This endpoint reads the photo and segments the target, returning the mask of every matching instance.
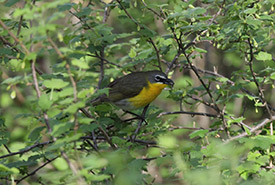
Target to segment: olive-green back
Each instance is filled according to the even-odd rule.
[[[107,86],[111,88],[109,92],[109,100],[113,102],[120,101],[120,100],[133,97],[139,94],[142,89],[148,85],[147,80],[147,73],[143,72],[135,72],[133,73],[132,73],[117,79],[109,84],[110,85]]]

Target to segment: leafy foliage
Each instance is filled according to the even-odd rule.
[[[274,156],[275,138],[273,134],[275,115],[275,102],[274,93],[275,79],[274,46],[274,11],[275,1],[269,0],[257,1],[245,0],[235,1],[214,0],[194,1],[166,0],[136,1],[123,0],[81,1],[28,1],[8,0],[1,1],[0,40],[1,73],[0,102],[0,184],[24,183],[37,184],[134,184],[274,184],[275,179]],[[109,94],[107,86],[112,80],[129,72],[150,70],[152,69],[164,70],[175,82],[174,89],[162,93],[154,105],[150,105],[146,113],[145,120],[137,119],[110,104],[101,104],[93,107],[89,102],[103,94]],[[135,110],[134,113],[140,115],[147,110]]]

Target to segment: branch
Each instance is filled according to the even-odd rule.
[[[171,63],[169,65],[165,72],[167,75],[168,73],[172,68],[173,66],[176,62],[181,54],[181,53],[180,49],[177,54],[175,56]]]
[[[250,132],[251,133],[255,132],[256,131],[267,124],[275,120],[275,116],[273,116],[269,119],[265,118],[267,119],[265,119],[260,123],[256,126],[251,129]],[[237,136],[232,137],[224,142],[224,144],[226,144],[232,141],[249,135],[248,134],[247,132],[243,132],[243,133]]]
[[[263,101],[264,106],[265,104],[266,109],[269,114],[270,118],[272,117],[272,114],[270,109],[265,99],[263,91],[260,86],[256,78],[256,74],[253,69],[253,61],[254,57],[253,48],[252,44],[249,38],[248,37],[249,50],[250,58],[248,62],[251,74],[253,78],[253,80],[255,84],[256,85],[260,96]],[[248,57],[245,58],[248,60]]]
[[[27,55],[31,54],[30,53],[28,49],[26,47],[13,33],[14,32],[11,32],[8,28],[4,23],[4,21],[3,23],[1,19],[0,21],[0,24],[4,29],[8,31],[9,35],[15,40],[15,42],[19,43],[22,48]]]
[[[96,54],[95,55],[91,54],[87,54],[87,56],[95,57],[105,61],[107,63],[115,66],[119,68],[122,68],[122,66],[118,64],[111,62],[105,58],[102,57]]]
[[[129,13],[126,9],[122,4],[120,0],[116,0],[119,4],[128,17],[130,19],[139,27],[141,28],[139,29],[144,29],[144,27],[139,24]]]
[[[157,143],[156,141],[144,140],[137,139],[133,140],[130,140],[127,138],[120,137],[120,139],[126,140],[130,142],[141,143],[141,144],[150,145],[156,145]],[[81,137],[81,139],[85,139],[85,140],[89,139],[93,139],[92,136],[83,136],[85,137]],[[98,135],[96,139],[101,140],[106,140],[105,137],[99,136]]]
[[[160,113],[157,117],[158,118],[164,115],[179,114],[187,114],[192,116],[192,117],[196,115],[203,116],[218,118],[219,118],[219,115],[210,114],[208,113],[194,112],[178,111],[174,111],[176,112],[164,112]]]
[[[113,144],[111,140],[111,139],[106,132],[96,120],[95,123],[97,123],[99,129],[102,133],[104,136],[106,140],[114,150],[115,149],[117,148],[116,145]],[[94,118],[88,111],[83,108],[80,108],[81,111],[89,118],[94,119]]]
[[[148,40],[152,45],[154,48],[156,52],[158,62],[158,66],[160,70],[161,71],[162,71],[161,64],[160,56],[159,51],[154,42],[152,39],[153,38],[149,38]]]
[[[17,152],[13,152],[2,156],[0,156],[0,159],[16,155],[23,154],[33,149],[34,148],[39,147],[43,147],[41,146],[47,145],[53,143],[53,141],[45,141],[47,142],[39,143],[38,143],[23,149]]]
[[[38,171],[48,164],[50,163],[59,157],[59,156],[56,157],[52,159],[48,160],[47,161],[47,162],[42,165],[30,173],[18,180],[16,180],[17,185],[18,184],[23,180],[33,175]]]
[[[160,16],[162,15],[156,12],[156,11],[151,8],[148,7],[144,0],[141,1],[146,8],[154,14],[158,16],[162,21],[164,21],[164,17],[162,16]]]
[[[21,15],[20,18],[17,32],[17,38],[19,35],[21,30],[23,19],[23,15]]]
[[[68,157],[64,151],[61,151],[61,154],[62,156],[65,160],[75,176],[79,177],[78,178],[77,184],[85,184],[85,181],[82,176],[81,177],[76,166],[70,161]]]
[[[27,56],[28,54],[29,56],[30,52],[22,42],[14,35],[2,21],[3,20],[0,20],[0,24],[4,29],[8,31],[9,35],[18,43],[19,43],[22,48],[24,51]],[[34,84],[38,99],[39,99],[41,95],[38,84],[37,80],[35,64],[35,60],[32,60],[31,63],[31,67],[32,73]],[[48,115],[44,112],[43,111],[43,115],[45,122],[45,123],[49,132],[53,131],[52,130],[49,124],[48,117]]]
[[[192,66],[197,69],[198,72],[211,75],[214,76],[223,78],[227,78],[226,77],[222,75],[217,73],[218,72],[213,72],[208,70],[204,70],[199,68],[195,66]],[[264,103],[264,102],[261,97],[259,97],[254,94],[245,88],[243,87],[241,87],[241,90],[242,92],[247,94],[259,100],[263,103]],[[233,87],[235,84],[235,82],[234,82],[229,79],[227,79],[227,83],[231,84]],[[188,65],[184,65],[183,68],[186,69],[190,69],[192,68]],[[274,109],[269,103],[268,106],[272,111],[275,111],[275,107]]]

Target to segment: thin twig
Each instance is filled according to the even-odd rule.
[[[120,139],[126,140],[130,142],[143,144],[148,145],[156,145],[157,143],[156,141],[144,140],[137,139],[133,140],[129,140],[129,138],[126,138],[120,137]],[[105,137],[101,136],[97,136],[96,139],[101,140],[106,140]],[[90,136],[85,136],[80,138],[84,139],[92,139],[92,137]]]
[[[192,127],[177,126],[169,125],[172,127],[167,129],[170,131],[176,130],[180,129],[193,130],[207,130],[212,131],[213,129],[200,128]]]
[[[16,155],[21,155],[33,149],[34,148],[39,147],[43,147],[41,146],[47,145],[53,143],[53,141],[45,141],[47,142],[39,143],[35,144],[20,150],[21,151],[16,152],[12,152],[8,154],[1,156],[0,155],[0,159]]]
[[[157,57],[158,65],[159,70],[162,71],[161,64],[160,56],[159,51],[157,47],[152,39],[153,38],[149,38],[148,40],[152,45],[154,48],[156,52]]]
[[[172,61],[169,65],[165,72],[167,75],[168,73],[172,68],[173,66],[177,61],[178,59],[181,54],[181,53],[180,49],[177,54],[175,56]]]
[[[98,85],[97,89],[101,89],[102,87],[102,85],[101,85],[104,78],[104,59],[103,61],[104,55],[104,47],[100,52],[100,74],[99,78]]]
[[[226,78],[226,77],[222,75],[217,73],[218,72],[213,72],[208,70],[204,70],[199,68],[195,66],[193,66],[197,71],[204,74],[208,74],[214,76],[222,78]],[[240,89],[242,92],[247,94],[253,97],[254,98],[258,99],[261,103],[265,103],[264,102],[261,97],[259,97],[254,94],[245,88],[243,87],[240,88]],[[227,83],[232,85],[233,87],[235,84],[235,82],[234,82],[229,79],[227,79]],[[188,65],[183,65],[182,67],[185,69],[190,69],[192,68]],[[275,107],[274,109],[269,103],[268,106],[272,111],[275,111]]]
[[[192,116],[192,117],[196,115],[203,116],[218,118],[219,118],[219,115],[216,115],[207,113],[195,112],[180,111],[176,111],[174,112],[163,112],[161,113],[157,116],[158,118],[165,115],[178,114],[187,114]]]
[[[36,172],[43,168],[45,166],[53,161],[59,157],[59,156],[55,157],[53,159],[47,160],[48,161],[44,163],[44,164],[37,168],[33,171],[30,173],[29,173],[25,176],[18,180],[16,180],[17,185],[18,184],[25,179],[35,174],[36,174]]]
[[[64,56],[58,48],[56,44],[54,43],[50,37],[47,38],[49,42],[58,55],[61,59],[65,59],[65,57]]]
[[[4,29],[8,31],[9,35],[18,43],[19,43],[22,48],[24,51],[27,56],[28,54],[29,56],[30,52],[26,47],[8,28],[2,21],[3,20],[0,20],[0,24]],[[33,79],[36,92],[38,99],[40,98],[41,94],[40,90],[39,89],[36,73],[35,62],[34,58],[31,62],[31,66]],[[48,116],[44,111],[43,114],[44,120],[49,132],[53,131],[52,130],[49,124],[48,117]]]
[[[149,7],[148,6],[145,2],[144,0],[141,1],[146,8],[154,14],[158,16],[163,22],[164,18],[163,16],[160,15],[162,14],[160,14],[151,8]]]
[[[141,28],[139,29],[144,29],[144,27],[137,22],[130,14],[123,5],[120,0],[116,0],[119,4],[128,17],[129,18],[139,27]]]
[[[265,119],[260,123],[256,126],[251,129],[250,132],[251,133],[252,133],[256,131],[267,124],[275,120],[275,116],[274,116],[269,119],[265,118],[267,119]],[[236,136],[232,137],[229,139],[228,139],[224,142],[225,144],[237,139],[247,136],[248,136],[248,133],[247,132],[243,132],[243,133]]]
[[[105,58],[103,58],[100,56],[99,55],[87,54],[87,56],[95,57],[105,61],[107,63],[115,66],[119,68],[122,68],[122,66],[118,64],[114,63],[110,61]]]
[[[87,139],[88,140],[85,140],[94,150],[98,152],[98,148],[94,145]]]
[[[8,153],[12,153],[6,144],[3,144],[6,149],[8,152]]]
[[[63,151],[61,151],[61,154],[62,156],[65,160],[72,171],[74,175],[78,177],[78,180],[77,184],[87,184],[82,176],[80,176],[77,168],[70,160],[66,153]]]
[[[27,55],[31,54],[30,53],[28,49],[26,47],[21,41],[21,40],[18,39],[13,33],[14,32],[11,32],[1,19],[0,21],[0,24],[4,29],[8,31],[9,35],[15,40],[15,42],[19,43],[22,48]]]
[[[19,35],[21,30],[23,19],[23,15],[21,15],[20,18],[18,26],[17,34],[17,38]]]
[[[115,149],[117,148],[116,145],[113,144],[111,140],[111,139],[106,132],[96,120],[95,123],[97,123],[98,127],[98,128],[102,133],[104,136],[106,140],[114,150]],[[82,112],[83,113],[89,118],[94,119],[94,118],[88,111],[83,108],[80,108],[80,109]]]
[[[265,106],[268,113],[271,119],[272,115],[273,116],[269,107],[265,99],[265,97],[263,91],[258,82],[256,78],[256,74],[253,69],[253,61],[254,57],[253,48],[252,44],[249,38],[248,37],[249,51],[250,49],[249,55],[250,53],[250,58],[248,62],[251,74],[253,78],[253,80],[255,84],[256,85],[260,96],[263,101],[264,106]],[[248,60],[248,57],[245,58]]]

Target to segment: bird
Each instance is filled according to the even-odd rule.
[[[105,94],[91,101],[92,105],[95,106],[100,104],[104,102],[109,102],[126,111],[130,111],[136,109],[143,108],[150,104],[154,100],[155,100],[165,87],[169,86],[173,87],[174,83],[173,80],[169,79],[166,74],[161,71],[157,70],[150,70],[152,71],[134,72],[126,75],[116,79],[110,83],[107,87],[109,88],[109,95]]]

